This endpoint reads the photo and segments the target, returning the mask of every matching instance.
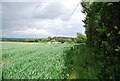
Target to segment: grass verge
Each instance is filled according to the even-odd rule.
[[[66,66],[68,67],[68,71],[69,75],[67,79],[97,79],[96,76],[95,70],[94,67],[93,54],[91,50],[89,50],[91,49],[87,47],[86,44],[81,44],[79,45],[75,45],[72,49],[71,47],[70,51],[67,51],[66,62]]]

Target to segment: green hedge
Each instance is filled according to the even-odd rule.
[[[84,21],[83,21],[85,24],[86,33],[87,39],[87,43],[89,47],[93,49],[94,53],[94,59],[96,63],[96,66],[98,70],[98,78],[101,79],[115,79],[120,78],[120,66],[118,60],[118,59],[120,56],[120,2],[112,2],[114,3],[108,2],[85,2],[83,3],[82,4],[83,10],[82,12],[86,14],[86,17]]]

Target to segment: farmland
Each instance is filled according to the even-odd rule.
[[[66,60],[65,61],[66,55],[66,50],[68,50],[75,44],[42,44],[18,43],[4,42],[0,42],[1,45],[2,43],[2,48],[1,47],[0,49],[2,49],[2,63],[1,62],[2,68],[2,78],[7,79],[62,79],[67,77],[70,75],[67,72],[67,67],[65,66]]]

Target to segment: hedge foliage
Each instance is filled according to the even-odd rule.
[[[94,58],[98,73],[98,75],[97,73],[98,79],[116,79],[120,78],[120,69],[119,60],[118,60],[120,56],[120,2],[82,2],[83,11],[82,12],[86,14],[86,17],[84,21],[82,21],[86,24],[84,26],[86,30],[87,41],[87,45],[91,48],[93,49],[94,53]]]

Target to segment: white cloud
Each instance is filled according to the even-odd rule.
[[[61,15],[62,13],[63,15],[63,11],[62,10],[64,9],[64,5],[62,3],[56,2],[51,2],[47,3],[45,4],[46,3],[38,5],[34,8],[33,15],[33,17],[43,19],[55,19]]]
[[[32,34],[30,33],[34,34],[45,35],[46,36],[51,35],[55,35],[51,33],[46,30],[42,29],[30,28],[31,29],[23,30],[17,30],[12,32],[15,34],[20,34],[18,33],[27,34]]]
[[[82,8],[79,4],[79,6],[74,13],[70,20],[66,24],[66,20],[68,19],[75,7],[78,3],[80,1],[76,0],[55,0],[47,1],[47,0],[44,2],[43,0],[39,3],[33,2],[30,3],[30,2],[12,3],[3,3],[3,12],[4,10],[3,19],[3,37],[38,37],[36,38],[42,37],[55,36],[57,31],[58,36],[68,36],[75,37],[77,32],[83,33],[84,35],[84,29],[82,20],[84,19],[85,15],[82,13],[81,12]]]
[[[69,25],[68,28],[73,28],[73,26]]]

